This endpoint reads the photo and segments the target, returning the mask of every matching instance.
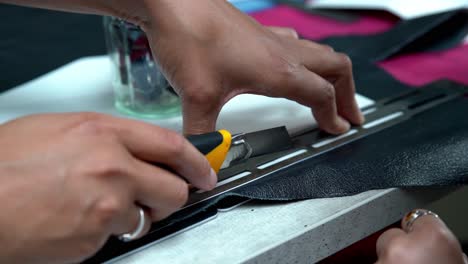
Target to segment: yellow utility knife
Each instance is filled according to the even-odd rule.
[[[220,130],[215,132],[199,135],[188,136],[187,138],[200,152],[206,156],[212,167],[217,173],[222,169],[226,168],[233,164],[241,162],[249,158],[263,155],[285,150],[290,149],[292,145],[291,137],[285,127],[274,128],[250,133],[243,133],[232,135],[228,130]]]

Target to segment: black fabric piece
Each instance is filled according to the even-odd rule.
[[[348,54],[352,59],[361,58],[374,62],[383,60],[396,55],[405,53],[431,51],[448,49],[459,44],[463,39],[468,31],[468,17],[466,11],[462,10],[443,13],[400,22],[394,27],[386,32],[370,36],[357,36],[335,37],[328,38],[321,41],[323,43],[331,46],[338,51]]]
[[[468,16],[466,11],[462,10],[458,10],[440,14],[402,21],[390,30],[376,35],[360,36],[349,36],[331,37],[320,41],[321,43],[329,45],[339,52],[343,52],[349,55],[353,62],[353,69],[357,92],[373,99],[378,100],[407,90],[409,87],[395,79],[387,72],[376,65],[377,62],[399,54],[439,50],[444,50],[458,45],[468,32]]]
[[[420,38],[404,47],[398,54],[407,54],[415,52],[430,52],[441,51],[449,49],[459,45],[462,40],[468,35],[468,14],[467,10],[455,11],[451,17],[436,27],[427,34],[424,35]],[[396,55],[395,53],[390,56]],[[382,58],[386,60],[386,57]]]
[[[407,91],[410,87],[402,83],[397,80],[383,69],[370,62],[365,59],[359,58],[355,58],[353,61],[353,67],[355,84],[357,93],[364,95],[374,100],[378,100],[397,94]]]
[[[35,78],[74,60],[85,56],[102,55],[106,53],[102,19],[100,16],[83,15],[12,6],[0,4],[0,17],[2,21],[0,25],[0,93],[15,86]]]
[[[349,23],[354,22],[360,19],[360,15],[358,12],[351,10],[329,9],[321,9],[313,7],[309,7],[302,1],[280,0],[276,0],[277,3],[284,5],[290,6],[300,10],[308,14],[325,17],[326,18],[331,19],[342,22],[347,22]]]

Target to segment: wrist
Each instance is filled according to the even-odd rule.
[[[213,26],[213,23],[206,24],[216,12],[215,10],[220,10],[220,6],[227,5],[225,4],[231,5],[225,0],[142,0],[145,11],[143,18],[138,25],[146,32],[157,32],[158,37],[166,35],[174,35],[174,32],[178,32],[188,30],[186,33],[191,34],[202,31],[206,31]]]
[[[164,23],[169,24],[171,19],[169,19],[174,10],[179,4],[180,0],[128,0],[107,0],[101,2],[100,10],[98,12],[103,14],[119,18],[126,21],[139,26],[143,29],[158,27]]]
[[[142,4],[144,8],[144,12],[140,21],[136,23],[145,31],[150,28],[158,28],[165,27],[173,23],[176,16],[177,8],[183,8],[179,5],[184,0],[142,0]],[[194,2],[198,2],[198,0]],[[194,1],[190,0],[188,1]]]
[[[143,27],[148,24],[151,17],[149,11],[150,6],[157,5],[160,0],[108,0],[104,1],[99,1],[101,4],[98,9],[98,13],[104,15],[116,17],[129,22],[136,25]]]

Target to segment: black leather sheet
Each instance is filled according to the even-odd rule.
[[[394,187],[415,187],[454,186],[468,183],[468,105],[468,99],[461,98],[455,101],[441,105],[393,127],[341,147],[329,152],[300,163],[265,180],[238,190],[235,194],[256,199],[279,200],[291,200],[342,196],[356,194],[364,191]]]

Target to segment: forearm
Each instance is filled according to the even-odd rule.
[[[154,29],[166,29],[181,26],[188,26],[180,24],[178,20],[179,16],[189,16],[193,13],[198,13],[209,14],[211,9],[214,9],[213,4],[220,5],[226,4],[226,0],[132,0],[0,0],[1,3],[26,6],[40,8],[70,12],[91,14],[112,16],[121,18],[125,20],[141,26],[144,30],[150,27]]]
[[[143,23],[148,17],[146,12],[147,8],[145,0],[0,0],[0,3],[19,5],[33,7],[55,10],[80,13],[115,16],[136,23]],[[152,2],[156,2],[160,0],[152,0]]]

